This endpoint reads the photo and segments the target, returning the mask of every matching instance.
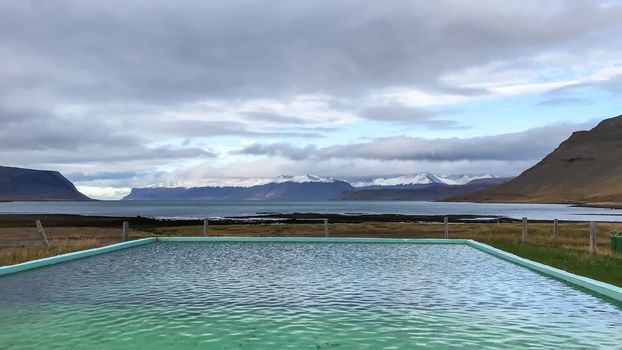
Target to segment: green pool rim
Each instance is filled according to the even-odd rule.
[[[588,290],[622,303],[622,288],[603,282],[581,276],[524,258],[515,255],[482,243],[468,239],[428,239],[362,238],[305,237],[152,237],[118,243],[102,247],[69,253],[7,266],[0,267],[0,277],[6,275],[23,271],[51,265],[138,246],[158,242],[249,242],[254,243],[258,242],[303,243],[390,243],[423,244],[463,244],[494,256],[548,276]]]

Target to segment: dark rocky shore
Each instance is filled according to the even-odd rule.
[[[179,226],[193,226],[202,225],[202,220],[192,219],[157,219],[139,216],[129,217],[89,216],[56,214],[0,214],[0,227],[31,227],[38,218],[48,227],[120,227],[124,221],[128,221],[131,227],[137,228],[166,227]],[[259,215],[250,216],[210,219],[210,224],[216,225],[249,224],[276,222],[292,224],[315,223],[322,219],[328,219],[330,223],[354,223],[377,222],[443,222],[444,216],[381,214],[336,214],[302,213],[285,214],[273,213],[264,213]],[[470,215],[448,215],[449,222],[458,223],[518,222],[518,220],[502,217],[489,216],[485,217]]]

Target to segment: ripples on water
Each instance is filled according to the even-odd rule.
[[[279,349],[409,349],[413,348],[442,349],[526,348],[541,349],[580,348],[619,349],[622,342],[622,308],[562,283],[465,246],[455,245],[290,243],[155,243],[0,278],[0,348],[19,349],[44,348],[144,348]]]

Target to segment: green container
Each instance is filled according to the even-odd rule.
[[[611,235],[611,248],[613,253],[618,253],[622,254],[622,235]]]

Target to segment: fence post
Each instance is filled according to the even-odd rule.
[[[47,236],[43,227],[40,220],[36,219],[35,222],[36,226],[44,245],[45,246],[47,247],[49,243],[48,242]]]
[[[558,242],[558,219],[554,219],[553,226],[553,240],[556,245]]]
[[[203,235],[204,237],[208,237],[208,220],[206,217],[203,221]]]
[[[589,248],[590,254],[594,254],[596,251],[596,223],[594,222],[590,222],[589,226],[590,230],[590,238],[589,243],[590,241],[590,246]]]
[[[328,237],[329,237],[329,236],[328,219],[323,219],[324,223],[324,228],[325,236]]]
[[[446,215],[444,218],[444,238],[447,239],[449,238],[449,231],[448,222],[448,218]]]
[[[527,242],[528,238],[528,222],[527,217],[523,217],[522,220],[522,234],[521,241],[523,242]]]
[[[129,240],[129,222],[125,221],[123,223],[122,236],[124,242]]]

